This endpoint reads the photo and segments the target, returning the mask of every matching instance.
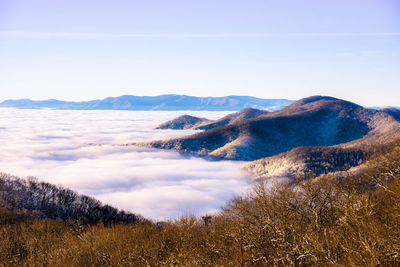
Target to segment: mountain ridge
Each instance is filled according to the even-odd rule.
[[[251,171],[256,177],[287,176],[294,176],[310,171],[319,174],[337,170],[347,169],[362,163],[366,159],[371,145],[383,143],[397,135],[397,131],[400,127],[400,119],[388,112],[368,109],[354,103],[332,97],[314,96],[297,101],[281,110],[267,113],[257,117],[214,128],[192,135],[179,138],[141,143],[136,145],[158,148],[169,149],[222,159],[253,161],[244,167]],[[347,159],[345,163],[342,159]]]
[[[197,125],[201,125],[205,123],[210,123],[214,121],[210,120],[209,120],[205,118],[202,118],[189,115],[183,115],[171,120],[163,123],[155,127],[155,129],[191,129],[197,127]]]
[[[196,117],[188,115],[183,115],[178,117],[174,119],[163,123],[155,127],[155,129],[181,129],[204,130],[209,130],[216,127],[228,125],[246,119],[250,119],[255,118],[268,113],[268,111],[251,108],[246,108],[242,110],[234,113],[232,113],[227,115],[217,120],[209,120],[205,118]]]
[[[279,109],[292,103],[292,100],[282,99],[265,99],[248,96],[239,96],[233,95],[221,97],[199,97],[184,95],[167,94],[156,96],[144,96],[124,95],[117,97],[108,97],[103,99],[86,101],[65,101],[53,99],[43,100],[32,100],[28,99],[10,100],[6,100],[0,103],[0,107],[31,109],[41,109],[46,108],[66,110],[166,110],[199,110],[222,111],[228,110],[233,111],[241,110],[248,107],[260,109],[275,110]]]

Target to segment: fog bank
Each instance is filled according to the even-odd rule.
[[[23,177],[34,176],[41,180],[64,186],[95,197],[105,203],[140,214],[146,217],[156,219],[174,218],[190,214],[200,215],[217,211],[228,199],[245,191],[250,185],[248,174],[239,169],[244,162],[221,161],[211,162],[170,151],[131,147],[117,146],[116,144],[168,138],[194,133],[190,130],[154,130],[153,128],[158,124],[184,114],[216,119],[230,112],[144,111],[79,111],[0,109],[0,140],[1,144],[0,171]],[[92,146],[88,143],[103,143],[103,146]]]

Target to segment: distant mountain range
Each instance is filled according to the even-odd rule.
[[[369,151],[378,145],[387,142],[400,135],[400,111],[396,109],[375,110],[366,108],[350,102],[326,96],[313,96],[295,102],[279,111],[269,112],[259,110],[249,109],[234,113],[216,121],[211,121],[201,118],[182,116],[176,119],[158,126],[158,128],[189,129],[204,129],[205,131],[192,135],[179,138],[133,144],[141,146],[174,150],[206,156],[216,159],[224,159],[254,161],[244,166],[258,177],[285,176],[295,176],[310,172],[317,174],[346,169],[360,164],[367,158]]]
[[[222,111],[230,110],[233,111],[241,110],[245,108],[254,108],[273,111],[278,110],[290,104],[295,101],[284,99],[264,99],[247,96],[204,97],[198,97],[182,95],[167,94],[169,95],[151,96],[137,96],[127,95],[116,97],[111,97],[100,100],[96,100],[79,102],[63,101],[52,99],[48,100],[36,101],[28,99],[12,100],[7,100],[0,103],[0,107],[27,109],[43,109],[82,110],[199,110]]]

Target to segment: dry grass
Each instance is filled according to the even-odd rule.
[[[199,218],[187,217],[174,221],[163,223],[142,222],[134,224],[118,224],[107,227],[101,224],[87,226],[81,229],[79,224],[69,221],[25,218],[23,212],[18,213],[0,209],[0,264],[12,266],[306,266],[310,265],[323,266],[400,266],[400,146],[396,145],[393,149],[383,152],[371,161],[368,171],[342,180],[327,176],[313,181],[302,181],[295,186],[289,185],[267,188],[264,183],[258,184],[248,196],[232,199],[218,215]]]

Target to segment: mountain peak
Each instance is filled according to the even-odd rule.
[[[180,151],[198,153],[202,155],[208,155],[226,159],[245,160],[252,160],[275,155],[300,146],[333,146],[384,133],[400,127],[399,121],[392,116],[383,112],[364,108],[351,102],[331,97],[321,96],[315,96],[302,99],[279,111],[271,112],[255,110],[254,114],[245,114],[253,110],[248,109],[228,115],[216,121],[195,127],[205,131],[188,136],[164,141],[156,141],[146,144],[152,147],[159,148],[176,149]]]
[[[314,95],[316,96],[312,96],[304,98],[303,98],[295,102],[303,105],[310,103],[319,101],[324,100],[333,100],[335,101],[340,100],[340,99],[328,96]],[[342,99],[341,101],[343,101]]]
[[[328,96],[313,96],[301,99],[291,104],[279,111],[274,113],[281,115],[286,115],[298,113],[302,113],[312,111],[316,111],[324,109],[327,110],[327,109],[339,111],[340,110],[345,111],[345,110],[349,111],[352,110],[363,109],[363,107],[352,102]]]
[[[180,116],[170,121],[168,121],[157,126],[155,129],[189,129],[196,126],[201,124],[210,122],[211,121],[204,118],[201,118],[185,114],[185,115]]]

